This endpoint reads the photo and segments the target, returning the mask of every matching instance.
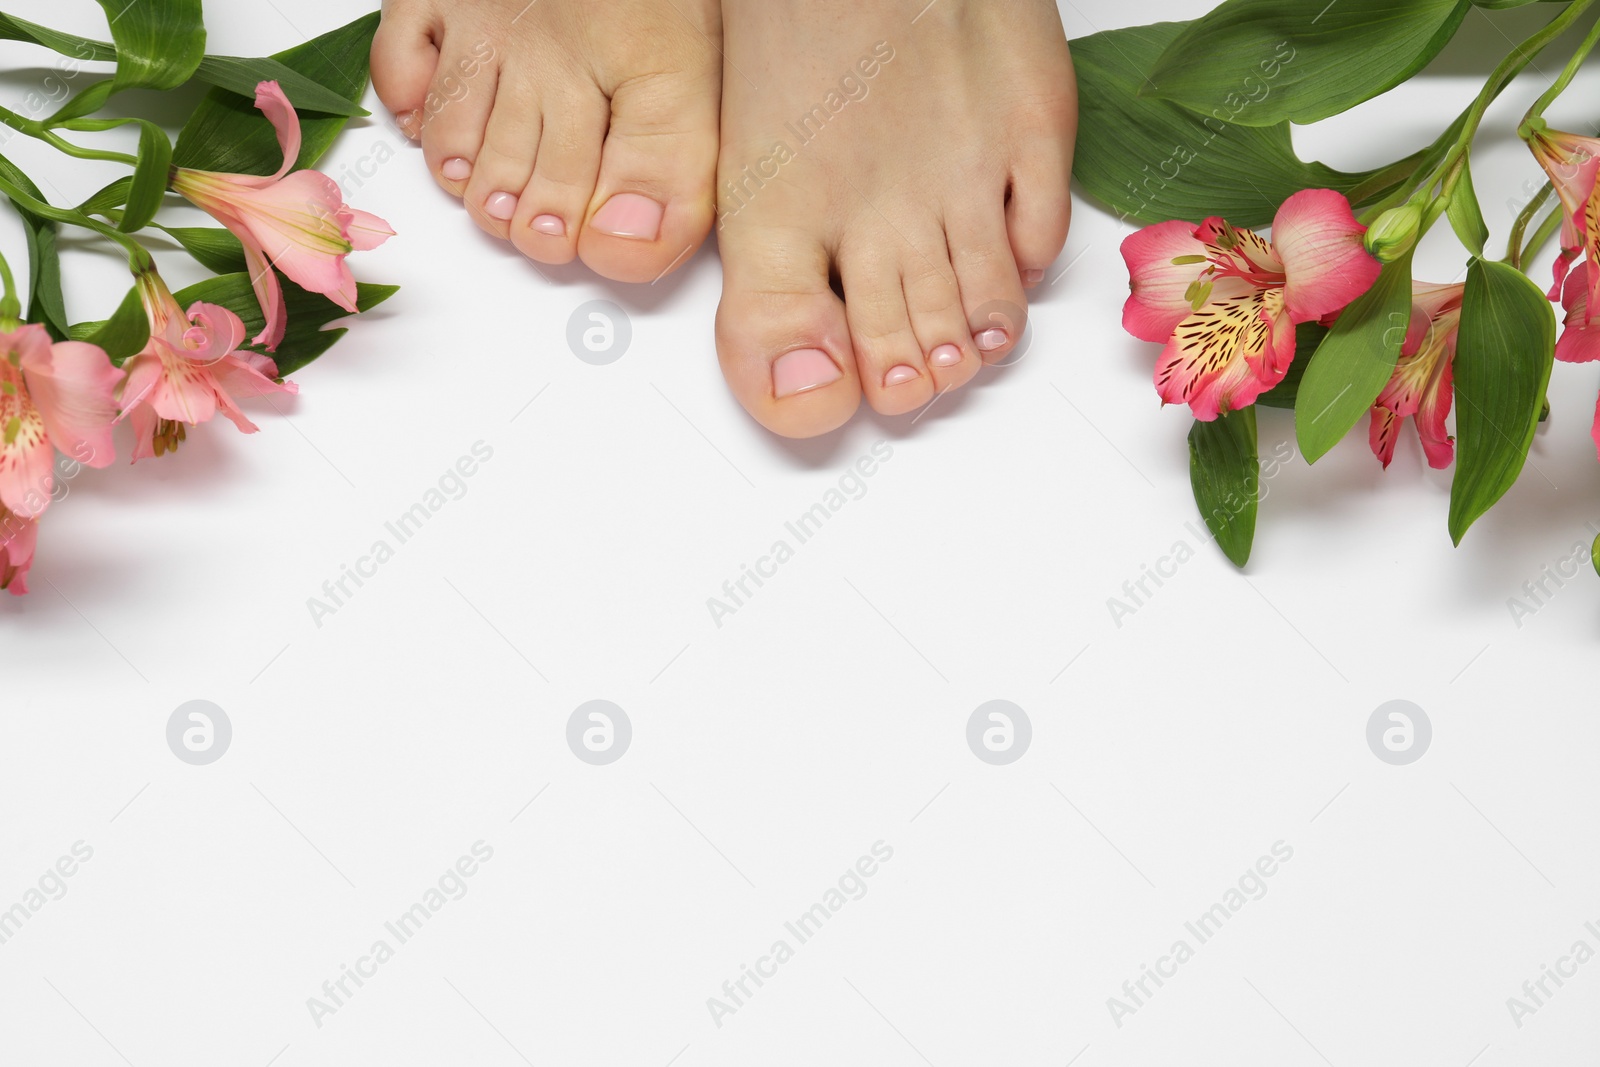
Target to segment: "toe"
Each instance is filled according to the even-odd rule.
[[[397,2],[386,12],[373,39],[370,66],[372,85],[381,102],[390,112],[405,135],[414,138],[420,133],[429,87],[439,62],[439,53],[434,41],[441,27],[432,21],[427,8],[417,2]]]
[[[724,228],[720,241],[724,270],[724,289],[716,320],[717,353],[728,385],[743,406],[764,427],[788,438],[807,438],[831,431],[849,420],[859,405],[860,390],[843,304],[828,286],[829,257],[816,236],[803,231],[743,225]]]
[[[1071,216],[1070,180],[1073,143],[1070,136],[1033,141],[1012,170],[1010,197],[1006,207],[1006,224],[1010,246],[1024,286],[1030,290],[1040,284],[1065,245]]]
[[[611,118],[598,179],[577,248],[585,263],[602,276],[626,282],[651,282],[686,261],[709,233],[714,213],[714,184],[718,143],[718,95],[714,78],[672,74],[631,82],[619,88],[611,102]]]
[[[982,359],[989,364],[1000,362],[1015,348],[1026,327],[1026,300],[1015,258],[1010,248],[1000,196],[994,197],[992,210],[961,212],[950,219],[947,225],[948,243],[970,335]]]
[[[927,260],[916,256],[903,264],[903,286],[913,331],[929,371],[936,395],[963,386],[976,375],[983,362],[974,342],[952,266],[942,248],[936,257],[930,242]]]
[[[846,251],[841,254],[840,271],[845,297],[845,310],[862,390],[872,408],[884,415],[900,415],[926,404],[934,394],[934,384],[912,324],[903,289],[901,265],[892,248],[879,241],[858,255]]]
[[[500,74],[491,46],[478,43],[460,46],[448,35],[440,47],[441,60],[435,69],[426,98],[420,136],[427,164],[442,188],[458,197],[463,196],[481,149]]]
[[[541,135],[531,178],[522,193],[510,230],[514,244],[525,254],[539,262],[554,264],[568,263],[576,256],[578,236],[595,186],[608,120],[607,101],[597,88],[587,86],[546,104]]]
[[[508,70],[500,81],[482,145],[464,194],[464,202],[475,221],[488,232],[500,238],[507,238],[523,192],[532,176],[541,130],[542,118],[533,86],[515,72]]]

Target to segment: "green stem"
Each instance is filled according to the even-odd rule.
[[[1544,186],[1525,206],[1516,218],[1508,241],[1506,262],[1521,270],[1522,261],[1528,249],[1523,245],[1523,238],[1532,219],[1553,194],[1554,188],[1552,183],[1546,182]]]
[[[71,143],[40,124],[0,106],[0,123],[46,143],[67,155],[78,159],[109,161],[135,167],[139,164],[137,157],[123,153],[91,149]]]
[[[1430,189],[1436,181],[1444,177],[1447,183],[1441,190],[1441,196],[1448,197],[1461,173],[1459,164],[1468,151],[1487,109],[1516,76],[1547,46],[1569,28],[1594,4],[1595,0],[1575,0],[1570,6],[1542,29],[1515,47],[1494,70],[1469,109],[1462,129],[1455,144],[1423,188]]]
[[[16,295],[14,279],[9,265],[4,256],[0,253],[0,285],[3,285],[3,296],[0,296],[0,327],[8,328],[21,320],[21,310],[20,303]]]
[[[153,268],[153,261],[147,251],[135,239],[76,210],[58,208],[32,196],[3,177],[0,177],[0,192],[19,206],[36,215],[54,222],[71,224],[88,229],[120,245],[128,253],[130,269],[135,275]]]
[[[1524,117],[1524,122],[1542,116],[1545,110],[1567,87],[1590,52],[1600,40],[1600,21],[1597,21],[1570,60],[1555,83],[1538,98]]]
[[[1559,229],[1565,218],[1564,210],[1559,204],[1547,216],[1526,243],[1517,259],[1511,263],[1526,274],[1526,269],[1542,247]]]

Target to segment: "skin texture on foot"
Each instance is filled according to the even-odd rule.
[[[849,421],[863,398],[880,414],[897,415],[917,409],[1009,355],[1026,326],[1025,289],[1038,284],[1065,244],[1070,214],[1069,181],[1077,119],[1076,89],[1065,35],[1053,0],[937,0],[913,19],[904,4],[887,0],[724,0],[725,71],[718,183],[718,227],[725,282],[717,319],[717,352],[731,390],[757,422],[784,436],[810,438]]]
[[[442,188],[461,199],[476,224],[539,262],[558,265],[578,258],[604,277],[627,282],[651,282],[686,261],[705,239],[713,222],[721,62],[718,0],[385,0],[383,17],[372,47],[372,77],[376,92],[407,134],[420,142],[429,168]]]

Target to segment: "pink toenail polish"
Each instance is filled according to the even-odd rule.
[[[443,177],[452,181],[464,181],[470,177],[472,169],[471,163],[460,157],[448,159],[441,165],[440,172]]]
[[[958,346],[951,344],[946,344],[937,347],[930,353],[929,362],[934,366],[944,368],[952,367],[958,365],[962,359],[962,352]]]
[[[840,379],[843,373],[827,353],[820,349],[809,348],[791,351],[779,357],[774,361],[772,369],[774,396],[779,399],[820,388]]]
[[[509,221],[515,213],[517,206],[517,197],[507,192],[501,191],[491,194],[484,203],[484,210],[486,214],[495,219],[503,221]]]
[[[997,327],[984,330],[974,335],[974,339],[979,349],[985,352],[993,351],[1005,346],[1008,340],[1007,332],[1003,329]]]
[[[664,213],[663,206],[650,198],[634,193],[621,193],[611,197],[592,219],[590,225],[598,231],[616,237],[648,241],[654,241],[659,234]]]
[[[1044,274],[1044,270],[1032,269],[1022,270],[1021,277],[1022,281],[1025,287],[1030,288],[1036,286],[1043,280]]]
[[[550,214],[541,214],[531,219],[531,228],[543,234],[560,237],[565,235],[566,231],[565,223],[560,217]]]
[[[894,367],[887,371],[884,378],[884,386],[889,387],[917,380],[921,375],[917,369],[909,365],[902,364]]]
[[[419,108],[395,114],[396,124],[404,135],[409,139],[414,141],[420,137],[422,112]]]

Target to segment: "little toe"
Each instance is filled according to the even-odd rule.
[[[949,248],[972,341],[984,362],[993,364],[1004,360],[1020,340],[1026,327],[1026,297],[1004,223],[1003,207],[997,197],[990,211],[972,210],[955,215],[947,225]]]
[[[428,166],[443,189],[458,197],[464,194],[482,146],[493,105],[500,72],[496,66],[481,59],[471,49],[455,49],[448,35],[440,50],[441,60],[431,81],[421,122],[420,138]]]

